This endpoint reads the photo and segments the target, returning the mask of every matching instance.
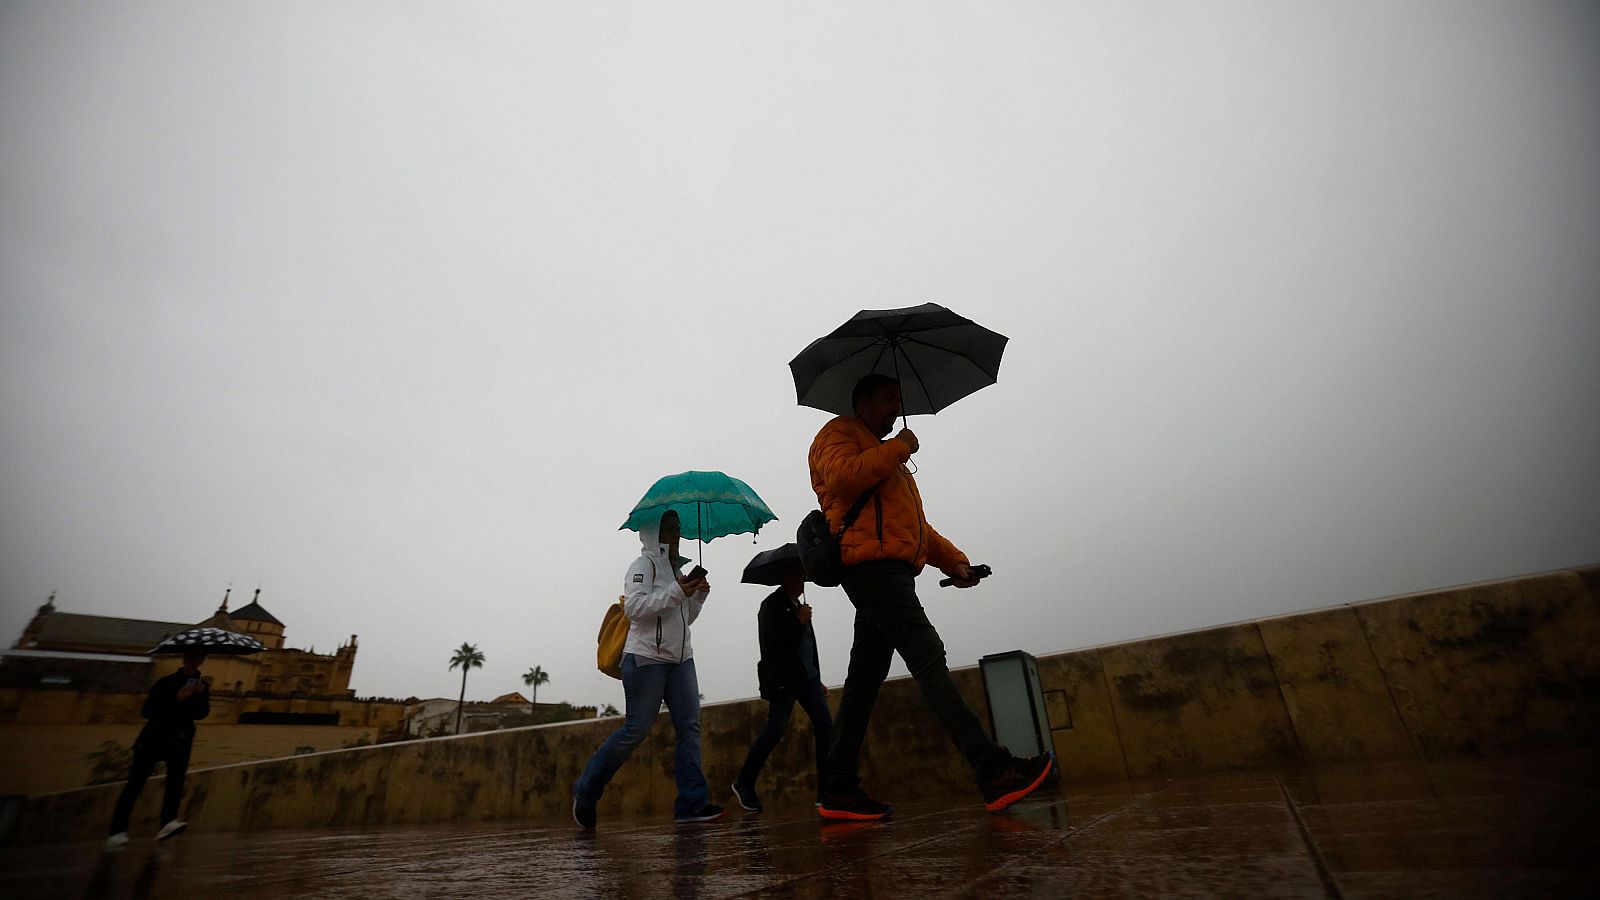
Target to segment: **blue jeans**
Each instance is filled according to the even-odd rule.
[[[826,689],[819,680],[813,679],[796,690],[786,689],[769,701],[769,712],[766,724],[753,743],[736,781],[740,786],[753,789],[761,771],[770,755],[786,734],[793,709],[797,700],[810,718],[814,735],[817,776],[817,789],[819,800],[825,784],[825,763],[830,741],[832,721],[828,706]]]
[[[708,786],[702,770],[700,739],[700,710],[696,672],[692,658],[679,664],[639,665],[633,654],[624,654],[621,670],[626,709],[623,726],[609,736],[591,758],[574,786],[574,797],[580,805],[593,808],[598,805],[605,788],[634,750],[648,735],[657,718],[662,701],[666,701],[676,734],[675,769],[677,796],[674,806],[674,816],[686,816],[698,812],[709,802]]]

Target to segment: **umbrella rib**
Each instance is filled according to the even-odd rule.
[[[904,354],[908,366],[910,367],[918,382],[931,409],[934,413],[938,412],[939,407],[931,396],[926,381],[921,375],[914,362],[909,354]]]
[[[827,364],[827,368],[839,364],[862,352],[869,350],[874,347],[882,345],[883,341],[879,337],[871,335],[854,336],[829,339],[836,342],[863,340],[864,342],[844,356]]]
[[[839,359],[829,362],[820,369],[823,372],[843,364],[855,356],[871,350],[875,347],[884,347],[884,341],[877,339],[871,339]],[[799,397],[800,402],[804,403],[804,397]],[[881,348],[879,354],[881,359]],[[876,365],[876,359],[873,364]],[[793,366],[793,360],[790,365]]]
[[[956,367],[963,363],[973,371],[982,375],[986,380],[985,384],[995,384],[998,380],[997,373],[986,368],[970,356],[953,351],[947,351],[948,358],[947,366]]]
[[[901,340],[908,343],[914,343],[918,344],[942,351],[964,356],[965,354],[960,351],[917,337],[913,337],[908,334],[896,335]]]
[[[887,341],[878,343],[879,349],[878,355],[875,358],[869,372],[877,372],[878,365],[881,361],[884,351],[893,349],[893,344]]]
[[[901,340],[908,343],[913,343],[953,355],[969,362],[976,368],[989,374],[986,370],[973,359],[972,355],[965,352],[924,340],[908,337],[902,337]]]

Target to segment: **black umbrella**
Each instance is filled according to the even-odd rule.
[[[741,583],[746,583],[773,586],[781,585],[787,572],[803,570],[797,544],[790,542],[777,548],[759,553],[752,558],[744,569]]]
[[[835,331],[812,342],[790,362],[799,404],[842,415],[852,414],[852,389],[861,378],[872,373],[888,374],[900,380],[904,415],[936,413],[958,400],[996,382],[999,365],[1008,338],[983,327],[935,303],[901,309],[861,311]]]
[[[178,654],[195,651],[211,655],[246,655],[266,650],[262,643],[249,636],[213,627],[201,627],[184,631],[165,639],[149,651],[149,655],[166,654]]]

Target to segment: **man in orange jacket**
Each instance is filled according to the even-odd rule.
[[[827,780],[818,812],[826,819],[869,820],[887,817],[890,807],[870,797],[859,785],[858,760],[872,708],[895,652],[899,652],[936,717],[971,765],[988,810],[999,811],[1028,795],[1044,781],[1054,765],[1050,755],[1019,759],[991,740],[956,688],[948,670],[943,643],[916,596],[915,577],[929,562],[953,579],[956,587],[969,588],[977,584],[965,555],[927,523],[915,481],[904,465],[919,448],[917,437],[907,428],[885,441],[902,409],[899,380],[878,373],[863,378],[853,389],[854,416],[838,416],[824,426],[813,441],[808,456],[812,485],[832,530],[836,535],[850,509],[867,490],[876,492],[841,538],[842,586],[856,610],[853,645],[827,763]]]

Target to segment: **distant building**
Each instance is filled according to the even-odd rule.
[[[358,648],[355,634],[331,654],[285,647],[285,625],[262,606],[258,589],[250,604],[230,612],[228,591],[216,611],[197,624],[67,613],[56,609],[54,593],[37,611],[12,649],[0,652],[0,721],[42,721],[27,711],[31,700],[59,707],[48,698],[23,696],[36,691],[142,695],[155,679],[179,667],[181,660],[175,656],[149,657],[148,651],[166,638],[193,627],[210,626],[253,636],[268,649],[248,656],[210,656],[202,667],[213,693],[213,715],[208,721],[266,724],[364,725],[379,728],[380,740],[401,737],[404,703],[396,700],[357,700],[349,686]],[[138,703],[120,715],[97,702],[93,722],[138,721]],[[51,712],[45,720],[55,720],[60,714]]]
[[[473,733],[538,724],[596,718],[595,707],[574,707],[567,703],[532,703],[517,691],[500,696],[489,702],[467,702],[462,709],[461,733]],[[405,732],[408,737],[435,737],[455,734],[457,701],[449,698],[435,698],[411,702],[406,709]]]

